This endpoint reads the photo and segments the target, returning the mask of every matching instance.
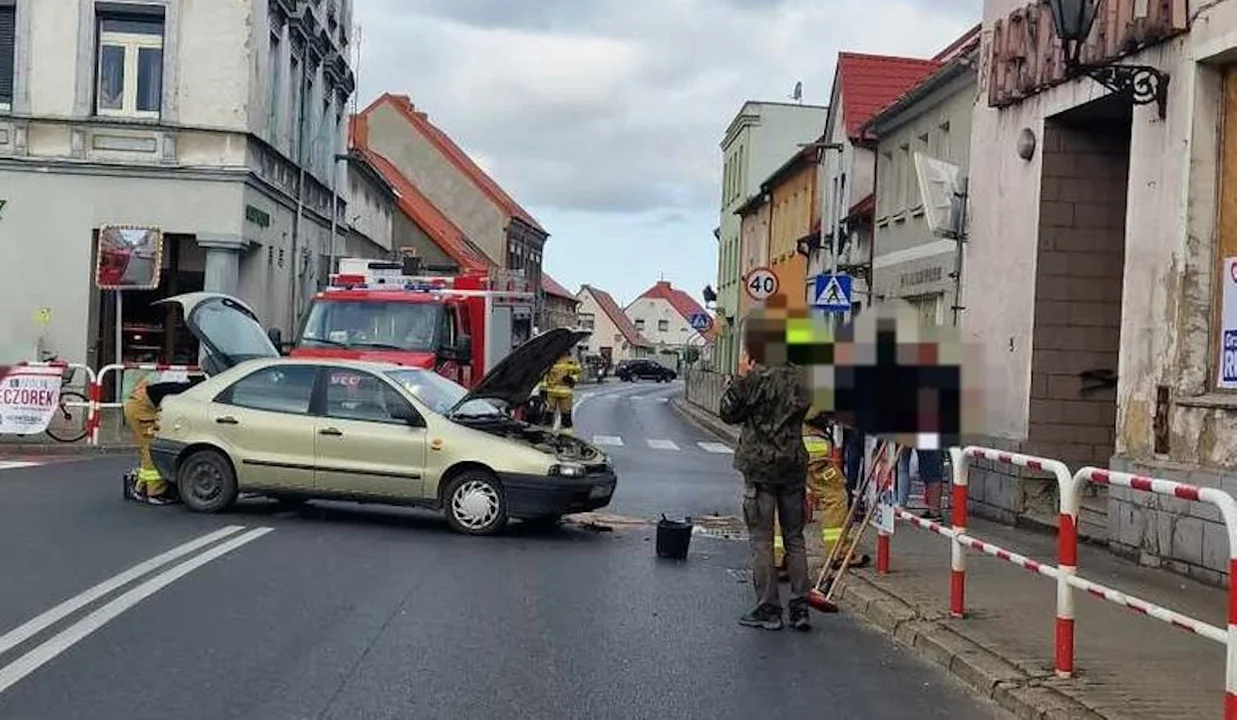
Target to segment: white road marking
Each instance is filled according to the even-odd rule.
[[[709,453],[724,454],[733,454],[733,450],[729,447],[721,443],[715,442],[697,442],[699,447]]]
[[[623,446],[624,444],[621,438],[616,436],[598,435],[594,435],[592,441],[594,445],[603,446]]]
[[[650,448],[661,450],[672,450],[676,451],[680,449],[679,446],[672,441],[661,439],[649,439],[647,442]]]
[[[36,462],[17,461],[0,461],[0,470],[33,467],[39,466],[43,463]]]
[[[135,605],[198,568],[272,531],[271,527],[259,527],[214,547],[161,573],[131,589],[33,649],[0,670],[0,689],[1,693]]]
[[[244,529],[244,527],[232,525],[204,535],[136,565],[69,599],[17,627],[0,637],[0,654],[4,653],[55,623],[98,599],[170,562]]]

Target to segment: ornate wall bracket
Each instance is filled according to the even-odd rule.
[[[1156,104],[1160,119],[1166,119],[1167,103],[1167,91],[1170,78],[1168,74],[1150,66],[1110,64],[1112,65],[1079,64],[1067,69],[1067,75],[1075,77],[1086,75],[1115,93],[1127,97],[1135,105],[1143,105]]]

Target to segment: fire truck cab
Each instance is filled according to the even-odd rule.
[[[339,260],[339,272],[331,277],[329,288],[313,296],[291,355],[295,357],[330,357],[385,362],[430,369],[469,388],[513,349],[531,337],[535,296],[527,281],[518,274],[499,269],[454,275],[423,270],[416,264],[348,258]]]

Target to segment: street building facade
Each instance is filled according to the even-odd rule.
[[[807,258],[803,241],[811,242],[811,236],[819,234],[819,148],[809,147],[795,151],[785,163],[771,174],[761,185],[761,190],[770,200],[770,224],[766,254],[769,259],[769,266],[778,278],[779,293],[785,297],[788,309],[805,309],[810,292],[808,287]]]
[[[976,98],[976,63],[978,56],[979,27],[964,37],[963,51],[872,118],[866,129],[876,138],[875,222],[872,273],[876,301],[894,297],[908,302],[918,310],[924,325],[955,324],[955,267],[959,252],[959,240],[934,236],[929,228],[914,161],[916,152],[954,165],[966,172],[970,151],[970,126]]]
[[[579,329],[591,331],[592,335],[585,340],[584,354],[601,356],[610,367],[621,361],[652,356],[653,344],[643,337],[629,318],[610,294],[602,289],[586,284],[581,287],[576,296],[579,301],[578,314]]]
[[[63,2],[5,0],[0,6],[0,232],[18,251],[0,272],[0,335],[7,360],[30,359],[47,352],[95,367],[116,360],[196,363],[197,347],[171,310],[150,303],[173,294],[200,289],[234,293],[250,303],[265,323],[290,334],[304,298],[317,287],[334,249],[342,247],[347,225],[347,199],[333,197],[343,171],[335,156],[344,150],[346,107],[355,85],[350,65],[351,3],[274,0]],[[158,227],[163,233],[157,252],[162,270],[157,287],[148,290],[100,291],[94,283],[96,236],[108,224]]]
[[[705,347],[711,343],[713,334],[712,327],[702,333],[691,327],[691,318],[698,314],[712,316],[685,291],[675,288],[669,281],[659,281],[639,296],[623,310],[643,339],[651,343],[658,360],[670,367],[676,367],[688,348],[695,348],[697,353],[703,354]]]
[[[463,231],[432,202],[389,160],[369,147],[368,116],[358,115],[352,121],[352,151],[365,159],[396,192],[398,212],[393,215],[391,244],[393,252],[411,254],[421,259],[422,264],[428,267],[455,268],[459,272],[487,270],[501,266],[478,246],[470,241]]]
[[[408,96],[385,93],[360,112],[367,148],[388,161],[410,185],[473,245],[481,250],[493,266],[521,272],[533,288],[539,288],[543,254],[548,232],[488,174],[483,170],[443,131],[431,123],[426,112],[417,108]],[[540,296],[534,319],[541,320],[543,310]]]
[[[543,320],[544,324],[538,327],[543,330],[558,328],[576,328],[579,323],[578,311],[580,300],[547,273],[541,272],[541,289],[544,305]]]
[[[871,303],[870,270],[872,261],[875,165],[875,137],[865,127],[871,117],[940,66],[937,61],[912,58],[845,53],[839,54],[828,115],[824,127],[823,181],[820,237],[808,259],[808,303],[815,303],[815,277],[832,270],[835,250],[837,270],[853,277],[851,307],[856,310]]]
[[[1113,92],[1085,75],[1068,76],[1048,6],[1021,0],[986,0],[984,9],[979,95],[971,137],[970,230],[964,266],[964,336],[984,350],[990,436],[983,441],[1062,460],[1074,468],[1092,464],[1237,492],[1237,219],[1237,160],[1237,2],[1189,3],[1110,0],[1082,44],[1080,60],[1093,66],[1117,62],[1143,67],[1139,91],[1154,90],[1160,72],[1163,105],[1152,91],[1135,103],[1133,92]],[[1228,568],[1227,534],[1213,511],[1185,502],[1157,503],[1117,488],[1094,491],[1084,507],[1083,530],[1132,556],[1152,560],[1210,581],[1221,581]],[[1004,514],[1056,517],[1051,488],[1032,482],[1012,483],[993,469],[971,476],[975,502]]]
[[[722,190],[719,226],[716,235],[719,245],[717,294],[719,337],[714,359],[720,371],[733,373],[737,367],[739,351],[738,322],[741,318],[737,315],[741,297],[744,293],[741,271],[741,220],[736,213],[759,189],[761,182],[803,144],[818,136],[827,110],[821,106],[750,101],[745,103],[727,127],[720,145],[723,159]]]
[[[390,259],[394,257],[393,237],[397,200],[395,189],[363,154],[351,148],[344,158],[346,165],[346,180],[344,194],[347,216],[342,252],[337,252],[336,257],[364,257],[378,259]],[[330,278],[319,278],[320,286]]]
[[[735,212],[740,217],[740,276],[745,277],[754,269],[769,265],[769,234],[771,227],[771,205],[768,194],[761,190]],[[738,296],[737,317],[745,317],[754,307],[756,303],[748,292],[740,292]]]

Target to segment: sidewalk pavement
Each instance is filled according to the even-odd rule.
[[[967,618],[949,618],[950,548],[947,539],[900,522],[891,541],[891,574],[880,577],[872,568],[852,572],[839,592],[841,608],[861,615],[927,660],[939,665],[981,693],[1022,718],[1103,718],[1107,720],[1223,717],[1226,650],[1222,645],[1076,590],[1075,679],[1056,679],[1052,669],[1056,596],[1056,581],[987,555],[967,551]],[[1170,573],[1134,565],[1098,546],[1079,547],[1079,576],[1222,628],[1226,627],[1227,592]],[[1056,538],[1052,535],[971,519],[968,534],[1043,563],[1056,564]],[[674,404],[683,414],[727,439],[734,439],[735,431],[681,398]],[[863,541],[874,557],[875,533],[867,532]]]
[[[110,411],[104,415],[104,420],[99,433],[99,445],[93,446],[86,439],[73,443],[60,443],[43,434],[25,436],[7,435],[0,435],[0,457],[17,454],[30,455],[77,455],[127,453],[136,453],[136,446],[118,411]]]

